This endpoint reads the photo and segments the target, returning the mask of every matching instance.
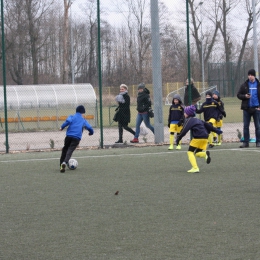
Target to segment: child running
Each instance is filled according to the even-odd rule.
[[[208,140],[209,132],[213,131],[218,134],[222,134],[222,131],[212,126],[212,124],[203,121],[199,119],[194,117],[196,110],[195,106],[192,105],[184,108],[184,114],[185,118],[183,128],[176,140],[177,146],[180,141],[187,133],[190,129],[193,139],[190,142],[187,154],[192,168],[186,172],[193,173],[198,173],[199,169],[197,164],[196,157],[204,158],[208,165],[211,161],[210,152],[206,151]]]
[[[169,130],[170,134],[170,145],[168,148],[168,150],[173,150],[174,148],[174,133],[176,133],[178,138],[178,136],[182,128],[184,112],[184,107],[182,106],[182,102],[181,98],[179,94],[175,94],[172,101],[172,104],[169,110],[168,123]],[[181,149],[181,143],[178,143],[180,144],[176,146],[176,149],[179,150]]]
[[[211,93],[213,93],[213,99],[218,102],[219,105],[224,112],[224,104],[222,100],[220,99],[220,95],[218,91],[216,90],[215,90]],[[223,116],[219,109],[218,112],[219,112],[218,117],[216,123],[216,128],[221,129],[223,125]],[[215,145],[221,145],[222,141],[223,134],[218,135],[218,138],[215,132],[214,134],[213,141]]]
[[[212,124],[213,127],[217,127],[217,123],[216,125],[220,112],[225,118],[226,116],[226,114],[222,107],[221,108],[217,101],[213,100],[211,91],[207,91],[206,94],[206,101],[201,105],[200,109],[197,109],[196,112],[198,114],[204,113],[204,121],[209,123]],[[209,147],[212,148],[214,147],[213,140],[213,133],[210,133],[208,143],[209,141]]]
[[[73,115],[68,116],[68,117],[65,122],[61,125],[60,130],[61,131],[66,127],[68,126],[65,139],[64,142],[64,146],[62,149],[62,151],[60,159],[60,172],[65,172],[66,165],[68,165],[68,163],[74,151],[79,144],[82,137],[82,133],[84,128],[89,131],[89,135],[93,135],[94,132],[92,127],[88,122],[83,116],[84,113],[85,115],[85,109],[83,105],[79,105],[76,109],[76,113]]]

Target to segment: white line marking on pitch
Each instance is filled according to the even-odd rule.
[[[89,158],[98,158],[113,157],[130,156],[137,156],[156,155],[172,154],[177,153],[185,153],[188,151],[177,151],[171,152],[173,151],[169,152],[165,152],[149,153],[143,153],[127,154],[107,155],[102,155],[78,156],[74,156],[72,157],[76,159]],[[10,163],[21,162],[40,161],[55,160],[59,160],[59,158],[46,158],[38,159],[28,159],[12,160],[8,160],[0,161],[0,163]],[[252,149],[248,148],[244,149],[238,148],[232,148],[230,149],[224,149],[210,150],[210,152],[216,152],[229,151],[233,151],[248,152],[248,151],[260,153],[260,149]]]

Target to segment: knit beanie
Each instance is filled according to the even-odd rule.
[[[191,116],[195,116],[196,108],[194,105],[189,106],[185,107],[184,112],[186,114],[190,117]]]
[[[79,105],[76,109],[76,112],[83,114],[85,114],[85,109],[83,105]]]
[[[204,94],[207,96],[208,95],[212,97],[212,92],[210,91],[208,91]]]
[[[140,83],[138,86],[138,91],[140,89],[144,89],[145,88],[145,84],[144,83]]]
[[[254,69],[250,69],[248,72],[248,75],[251,75],[255,77],[256,75],[256,71]]]
[[[220,95],[218,91],[216,90],[215,90],[211,93],[217,95],[219,98],[220,96]]]

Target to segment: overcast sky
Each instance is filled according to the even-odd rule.
[[[116,1],[119,2],[123,0],[100,0],[100,7],[103,9],[105,9],[108,15],[107,16],[108,21],[109,21],[112,25],[118,23],[118,22],[120,15],[121,14],[117,14],[117,10],[114,4]],[[172,14],[176,9],[176,8],[180,8],[185,10],[186,5],[184,1],[176,0],[161,0],[167,7]],[[72,10],[73,12],[73,16],[77,15],[82,9],[87,1],[85,0],[73,0]],[[182,5],[183,5],[183,7],[179,6]]]

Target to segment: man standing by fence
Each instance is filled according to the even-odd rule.
[[[241,104],[241,108],[243,111],[243,133],[244,137],[243,144],[239,147],[242,148],[248,148],[249,146],[250,134],[249,128],[251,119],[252,116],[254,121],[255,129],[256,143],[256,147],[260,147],[260,83],[258,79],[256,77],[256,72],[253,68],[248,71],[248,79],[241,85],[239,90],[237,94],[238,99],[242,100]]]

